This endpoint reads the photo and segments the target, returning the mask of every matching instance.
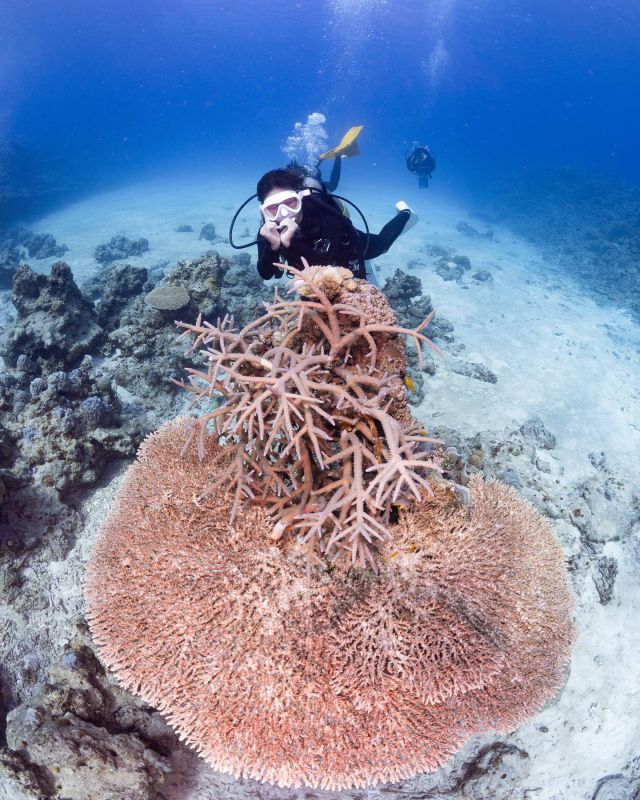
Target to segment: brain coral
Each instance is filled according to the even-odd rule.
[[[170,422],[146,441],[102,530],[89,564],[85,595],[91,629],[103,659],[124,685],[158,708],[187,742],[217,769],[286,786],[302,784],[337,789],[396,780],[441,766],[467,738],[487,727],[502,733],[520,724],[559,689],[571,644],[571,594],[562,552],[545,521],[512,488],[493,482],[472,481],[473,514],[457,506],[449,489],[436,484],[433,495],[401,513],[381,551],[380,570],[321,568],[306,576],[302,557],[289,538],[274,542],[264,507],[245,504],[232,524],[227,520],[231,497],[219,486],[202,496],[203,474],[218,446],[207,440],[207,460],[201,463],[193,447],[180,459],[186,421]],[[215,485],[215,475],[203,476]]]

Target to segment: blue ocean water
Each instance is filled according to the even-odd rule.
[[[620,0],[497,0],[284,0],[277,2],[198,0],[148,0],[104,3],[1,0],[0,7],[0,141],[12,141],[38,155],[63,182],[88,188],[202,164],[215,176],[256,175],[283,162],[280,145],[295,123],[315,111],[327,115],[329,134],[336,139],[352,124],[366,124],[361,146],[367,157],[351,168],[352,177],[411,180],[404,167],[404,152],[413,139],[428,143],[438,157],[437,181],[444,186],[479,197],[511,171],[561,166],[640,183],[640,94],[636,91],[640,76],[640,6]]]

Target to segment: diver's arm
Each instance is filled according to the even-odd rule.
[[[329,181],[323,183],[328,192],[334,192],[338,186],[341,174],[341,169],[342,157],[338,155],[334,160],[334,161],[330,175]]]
[[[282,276],[282,270],[273,265],[279,258],[279,251],[272,250],[271,246],[266,239],[259,237],[257,244],[258,249],[257,270],[260,276],[265,280],[269,280],[272,278]]]

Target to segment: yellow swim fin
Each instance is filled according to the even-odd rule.
[[[319,156],[320,160],[335,158],[339,156],[350,157],[358,155],[359,151],[356,140],[363,129],[364,125],[358,125],[350,128],[344,135],[337,146],[324,153]]]

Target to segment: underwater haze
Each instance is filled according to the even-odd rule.
[[[438,157],[438,181],[454,189],[477,192],[514,170],[567,166],[636,183],[640,180],[637,144],[640,139],[640,6],[620,0],[565,0],[409,0],[403,3],[380,0],[283,0],[279,2],[223,2],[203,0],[143,0],[136,2],[85,3],[81,0],[2,2],[0,6],[0,140],[16,141],[61,166],[68,182],[97,187],[104,182],[206,164],[212,175],[258,175],[281,162],[279,147],[294,123],[315,111],[326,115],[335,138],[351,125],[366,124],[362,147],[366,155],[353,171],[365,178],[370,172],[403,177],[405,148],[414,140],[428,143]]]

